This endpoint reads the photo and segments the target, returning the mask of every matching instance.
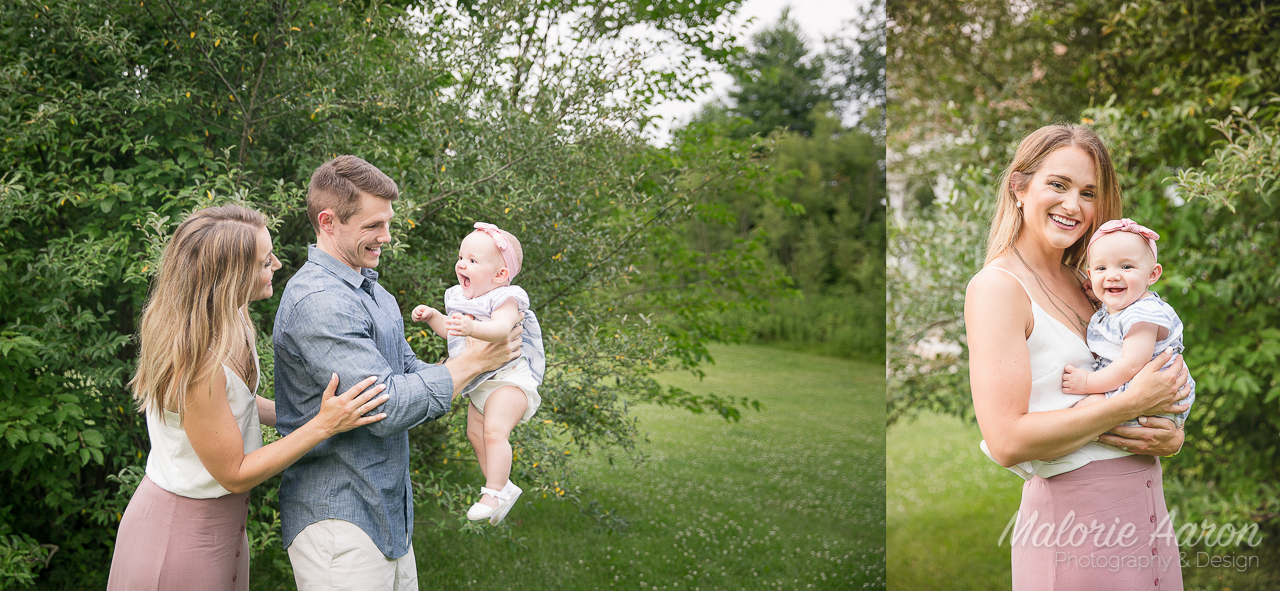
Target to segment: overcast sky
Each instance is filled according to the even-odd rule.
[[[786,5],[791,7],[790,17],[797,22],[806,36],[811,50],[821,52],[824,48],[822,40],[840,30],[843,24],[856,16],[858,9],[868,3],[862,0],[746,0],[740,10],[734,15],[732,25],[739,26],[754,18],[743,38],[744,44],[752,34],[775,23]],[[660,118],[652,134],[654,143],[665,145],[669,139],[669,129],[675,124],[686,122],[706,102],[717,96],[725,97],[733,82],[728,74],[720,72],[713,75],[714,90],[690,102],[670,102],[659,104],[650,110],[650,114]]]

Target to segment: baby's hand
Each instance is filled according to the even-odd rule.
[[[446,320],[446,329],[449,336],[470,336],[473,334],[474,320],[456,311],[453,315]]]
[[[1062,378],[1062,391],[1067,394],[1075,394],[1079,395],[1088,394],[1086,387],[1087,377],[1090,372],[1083,369],[1078,369],[1070,365],[1066,365]]]
[[[435,309],[425,305],[419,305],[412,310],[411,317],[414,322],[422,322],[431,320],[435,316],[440,315],[440,312]]]
[[[1101,301],[1093,290],[1091,281],[1086,277],[1082,282],[1082,289],[1086,298],[1095,306],[1101,305]]]

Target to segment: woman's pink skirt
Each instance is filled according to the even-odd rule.
[[[191,591],[248,591],[249,553],[245,529],[250,493],[233,494],[211,499],[192,499],[168,492],[144,477],[123,515],[118,532],[108,583],[108,591],[151,591],[168,590]]]
[[[1092,462],[1082,468],[1047,479],[1038,476],[1024,483],[1022,499],[1012,537],[1013,591],[1158,590],[1183,590],[1177,543],[1164,501],[1159,460],[1155,457],[1135,455]]]

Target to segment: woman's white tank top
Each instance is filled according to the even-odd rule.
[[[1091,368],[1094,359],[1084,339],[1040,307],[1020,279],[1012,273],[998,267],[985,267],[1009,274],[1021,285],[1030,302],[1034,324],[1031,334],[1026,338],[1032,379],[1028,407],[1029,412],[1041,412],[1069,408],[1085,397],[1063,393],[1061,388],[1063,371],[1068,364],[1077,367]],[[1008,468],[1026,480],[1036,475],[1047,478],[1082,467],[1092,461],[1122,457],[1133,454],[1100,442],[1089,442],[1079,449],[1059,458],[1047,461],[1033,460]],[[984,440],[981,444],[982,451],[991,457]]]
[[[151,409],[146,413],[149,436],[152,446],[146,465],[146,475],[160,488],[183,497],[200,499],[221,497],[231,493],[215,481],[196,454],[176,414],[165,409],[162,416]],[[262,436],[256,402],[256,396],[235,372],[224,365],[227,398],[243,439],[244,453],[248,454],[262,447]],[[256,367],[259,361],[255,352],[254,358]],[[260,368],[255,374],[261,376]]]

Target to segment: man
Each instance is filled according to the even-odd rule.
[[[388,416],[383,420],[328,439],[284,472],[280,492],[283,535],[299,589],[418,589],[412,545],[413,506],[409,473],[408,429],[449,412],[451,401],[473,378],[519,356],[521,341],[518,328],[508,343],[473,342],[466,353],[433,367],[417,359],[405,339],[403,320],[396,300],[377,281],[376,267],[386,244],[398,189],[394,182],[374,166],[355,156],[340,156],[317,168],[308,187],[307,210],[318,239],[309,249],[308,261],[287,284],[276,317],[273,337],[279,432],[287,435],[317,413],[331,372],[340,375],[339,392],[372,374],[387,385],[388,401],[376,410]]]

